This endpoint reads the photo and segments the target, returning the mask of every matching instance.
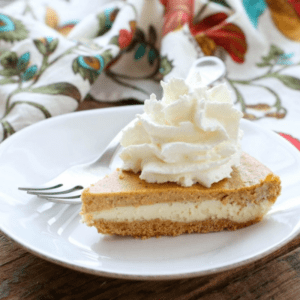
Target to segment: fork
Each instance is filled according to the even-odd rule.
[[[81,190],[88,186],[92,183],[97,181],[102,177],[109,173],[110,169],[109,167],[120,147],[120,142],[122,133],[122,129],[109,144],[100,157],[93,162],[74,166],[68,169],[52,180],[41,187],[19,187],[18,190],[27,191],[28,194],[34,195],[52,202],[68,204],[81,204]],[[205,71],[205,67],[208,71],[203,75],[209,75],[204,84],[210,85],[223,78],[226,73],[226,68],[223,62],[216,57],[207,56],[196,60],[193,64],[187,77],[188,81],[194,76],[196,71],[201,68]]]
[[[92,183],[97,181],[102,177],[109,173],[110,168],[109,167],[114,157],[120,148],[121,147],[120,142],[122,131],[122,129],[109,144],[99,158],[92,162],[71,167],[55,178],[46,183],[44,186],[38,187],[19,187],[18,190],[27,191],[28,194],[34,195],[52,202],[67,204],[81,204],[81,190],[88,186]]]

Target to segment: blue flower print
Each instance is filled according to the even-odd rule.
[[[258,24],[258,20],[262,13],[266,10],[267,6],[265,0],[243,0],[243,5],[250,20],[255,28],[257,28]]]

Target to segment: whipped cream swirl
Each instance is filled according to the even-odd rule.
[[[123,162],[122,170],[131,170],[136,173],[141,171],[140,178],[151,183],[175,182],[183,186],[190,186],[198,182],[208,188],[214,183],[231,176],[232,166],[238,166],[240,162],[241,149],[240,142],[243,133],[239,128],[240,120],[243,114],[233,107],[233,103],[230,92],[225,84],[218,85],[210,89],[202,85],[200,75],[196,74],[189,82],[174,78],[167,83],[161,82],[163,89],[163,99],[158,101],[153,93],[144,104],[144,113],[140,115],[124,129],[121,144],[124,148],[120,155]]]

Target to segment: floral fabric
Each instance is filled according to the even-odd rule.
[[[118,1],[96,0],[20,0],[0,8],[0,142],[17,131],[40,120],[76,110],[78,104],[88,96],[100,101],[117,101],[134,98],[137,103],[142,103],[153,92],[161,96],[160,80],[169,80],[172,76],[186,77],[194,60],[204,55],[215,55],[226,63],[227,73],[225,80],[231,89],[237,107],[244,113],[244,117],[279,133],[300,149],[300,103],[300,0],[136,0]]]

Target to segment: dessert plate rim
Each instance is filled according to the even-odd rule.
[[[0,230],[22,247],[33,254],[51,262],[79,271],[91,274],[115,278],[143,280],[165,280],[189,278],[213,274],[245,265],[260,259],[279,249],[293,239],[300,231],[300,222],[293,224],[286,236],[276,243],[258,251],[252,257],[245,257],[233,263],[225,263],[209,268],[196,270],[190,268],[174,271],[159,270],[153,271],[149,266],[149,273],[122,269],[101,267],[101,257],[97,259],[98,264],[95,268],[93,264],[97,260],[92,260],[90,264],[82,263],[79,258],[67,257],[58,249],[54,254],[45,247],[45,243],[50,242],[57,238],[57,245],[60,241],[50,229],[51,225],[41,225],[43,221],[32,218],[37,213],[30,210],[32,205],[41,206],[38,201],[46,207],[47,202],[15,190],[8,191],[1,188],[7,185],[13,187],[12,180],[7,177],[6,181],[0,175],[0,204],[4,208],[0,213]],[[40,145],[41,149],[34,152],[32,144],[39,143],[42,131],[52,132],[49,143],[59,143],[54,139],[61,134],[62,124],[66,130],[70,140],[65,143],[71,143],[73,138],[79,146],[77,134],[72,135],[73,130],[70,126],[90,118],[91,122],[81,129],[83,133],[93,130],[92,121],[111,116],[114,120],[115,126],[104,128],[103,135],[103,141],[92,142],[96,145],[104,147],[118,131],[122,122],[116,119],[123,117],[129,120],[136,114],[142,112],[143,105],[134,105],[132,106],[106,108],[70,113],[45,120],[21,130],[3,142],[0,146],[0,172],[6,171],[10,174],[20,173],[20,180],[31,182],[26,177],[23,164],[18,165],[11,160],[15,154],[26,152],[23,158],[30,158],[39,162],[43,159],[36,156],[42,155],[43,147],[49,147],[49,144]],[[300,167],[300,156],[299,151],[281,136],[254,123],[243,119],[241,125],[257,131],[258,129],[269,138],[278,142],[289,153],[295,158]],[[40,227],[41,231],[47,233],[39,243],[31,241],[34,237],[29,234],[25,238],[21,235],[33,226]],[[37,165],[37,168],[30,170],[31,174],[40,173],[46,166]],[[8,218],[17,218],[21,218],[14,226]],[[124,238],[120,243],[136,243],[137,240],[128,239],[127,242]],[[92,255],[93,250],[82,250],[83,255]],[[152,244],[158,243],[166,238],[152,240]],[[24,182],[16,182],[14,186],[24,185]],[[85,137],[84,141],[88,141],[93,135]],[[23,207],[24,211],[16,209],[18,206]],[[251,234],[252,227],[247,229]],[[95,121],[103,125],[103,121]],[[106,258],[102,258],[103,266]],[[53,173],[58,172],[54,167]],[[80,152],[85,148],[78,148]],[[80,158],[76,157],[76,164]],[[116,266],[119,259],[115,259]],[[38,155],[31,156],[32,152]],[[71,251],[76,246],[72,245]],[[73,164],[70,160],[67,164]],[[143,239],[138,242],[144,243]],[[24,145],[22,150],[20,144]],[[294,196],[299,197],[300,193]],[[174,237],[175,242],[178,237]],[[255,227],[258,232],[259,228]]]

